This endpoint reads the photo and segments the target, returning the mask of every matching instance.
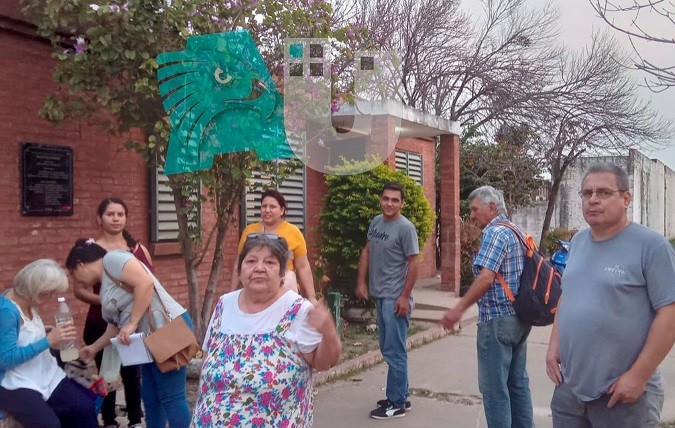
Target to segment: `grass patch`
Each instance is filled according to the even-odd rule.
[[[664,422],[660,423],[659,427],[662,428],[675,428],[675,421],[667,421],[669,422]]]
[[[379,349],[378,335],[377,331],[367,331],[367,324],[347,323],[344,332],[344,336],[342,340],[343,351],[339,363],[358,357],[370,351]],[[408,337],[421,331],[426,330],[429,326],[424,324],[411,321],[408,333]]]
[[[675,238],[671,239],[673,240],[670,240],[671,245],[675,248]]]

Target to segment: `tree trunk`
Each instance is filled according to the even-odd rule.
[[[231,217],[229,216],[225,219],[219,220],[212,263],[210,272],[205,291],[200,314],[201,324],[205,327],[201,330],[195,332],[200,344],[202,343],[211,315],[215,293],[222,268],[224,256],[224,245],[227,232],[227,226]]]
[[[203,329],[197,331],[197,337],[201,343],[206,332],[206,328],[210,320],[214,299],[221,274],[225,252],[224,248],[228,227],[233,216],[234,211],[238,206],[246,186],[246,180],[242,177],[238,179],[230,174],[229,169],[219,169],[216,175],[221,183],[230,183],[231,185],[220,186],[215,198],[216,226],[217,230],[213,257],[210,271],[202,303],[200,316]],[[208,247],[203,249],[208,252]],[[226,283],[230,278],[225,278]]]
[[[555,206],[556,201],[559,191],[562,179],[562,174],[560,174],[553,179],[550,191],[548,197],[548,201],[547,208],[542,228],[540,241],[539,245],[539,249],[542,250],[546,248],[545,243],[546,238],[548,231],[550,227],[552,217]]]
[[[193,321],[195,334],[199,340],[200,337],[199,332],[206,329],[200,316],[199,299],[199,282],[197,272],[195,249],[195,245],[194,241],[187,233],[189,223],[187,215],[183,211],[184,204],[187,200],[182,193],[182,184],[173,176],[169,176],[169,183],[173,193],[177,216],[177,220],[179,228],[179,236],[178,238],[184,263],[188,288],[188,311]]]

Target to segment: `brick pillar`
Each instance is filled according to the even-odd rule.
[[[319,223],[319,215],[323,207],[323,200],[328,191],[328,187],[326,183],[324,174],[309,167],[305,168],[305,208],[306,228],[304,233],[308,249],[308,257],[313,268],[319,252],[320,238],[318,231]]]
[[[378,115],[372,117],[372,124],[371,133],[369,137],[369,147],[367,147],[367,155],[376,155],[381,159],[388,162],[393,169],[395,166],[395,157],[394,150],[397,142],[395,129],[398,123],[397,119],[390,115]],[[391,165],[393,161],[393,168]]]
[[[460,249],[460,199],[459,195],[460,167],[459,159],[460,153],[460,140],[458,135],[442,135],[440,146],[440,199],[441,233],[440,239],[441,253],[441,275],[442,289],[452,291],[459,297],[460,285],[460,264],[461,260]]]

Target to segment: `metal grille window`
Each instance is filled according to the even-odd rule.
[[[419,185],[423,185],[423,159],[421,154],[413,152],[400,151],[396,150],[396,169],[399,170],[405,171],[407,175],[415,181]]]

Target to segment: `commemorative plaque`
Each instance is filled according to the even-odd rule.
[[[69,216],[73,214],[73,153],[72,148],[64,146],[47,145],[32,143],[22,143],[21,148],[21,213],[25,216]]]

